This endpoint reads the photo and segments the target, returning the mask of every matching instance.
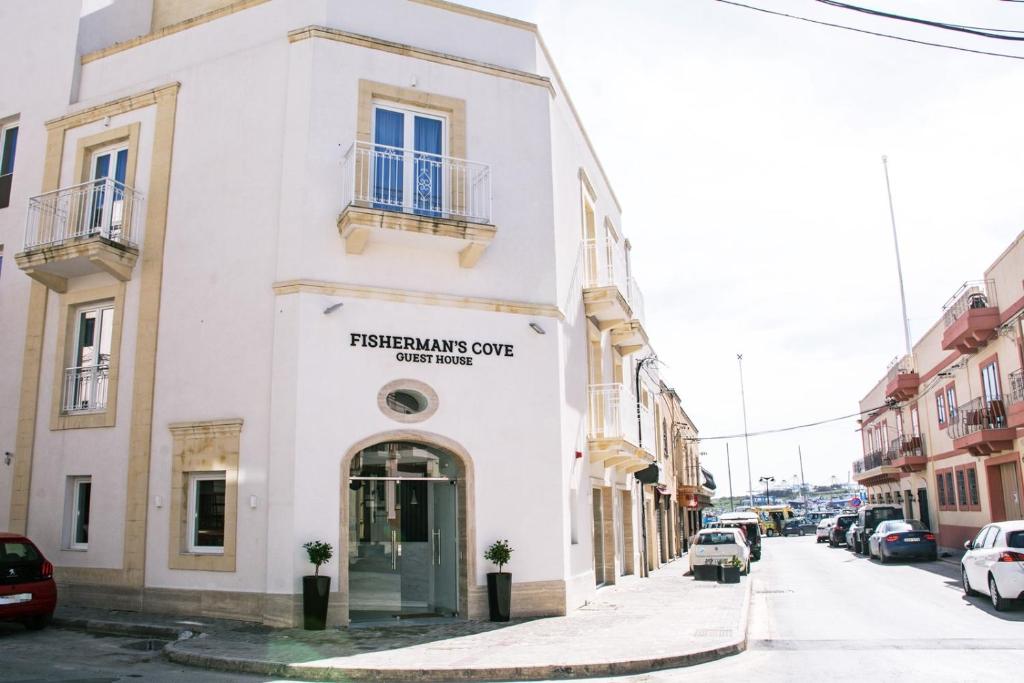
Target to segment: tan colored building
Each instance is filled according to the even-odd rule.
[[[987,269],[982,280],[964,283],[944,306],[942,316],[913,347],[912,354],[895,361],[885,377],[861,400],[863,457],[853,463],[853,478],[868,489],[868,502],[902,504],[906,517],[920,519],[937,532],[942,547],[957,548],[988,522],[1022,518],[1024,512],[1020,428],[1024,426],[1024,395],[1021,317],[1024,310],[1024,232]]]

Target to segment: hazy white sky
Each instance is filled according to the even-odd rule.
[[[648,327],[667,382],[675,386],[704,437],[743,432],[736,353],[743,352],[750,432],[850,414],[903,348],[898,287],[880,155],[888,154],[901,246],[912,335],[916,338],[938,319],[942,305],[964,280],[977,279],[1024,225],[1024,61],[953,52],[798,22],[706,0],[476,0],[465,4],[538,23],[622,204],[624,229],[634,245],[634,268],[645,294]],[[854,419],[832,425],[749,440],[753,482],[763,475],[789,479],[798,474],[797,447],[802,447],[807,482],[845,480],[862,447]],[[902,36],[1024,56],[1024,43],[980,38],[861,15],[808,0],[743,0],[747,4]],[[851,4],[975,26],[1024,30],[1024,4],[992,0],[865,0]],[[702,441],[706,466],[716,475],[720,493],[728,493],[724,441]],[[747,492],[743,438],[730,441],[734,492]]]

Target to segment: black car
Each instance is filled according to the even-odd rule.
[[[853,549],[855,553],[867,555],[869,550],[869,538],[881,522],[895,520],[902,520],[904,516],[902,507],[889,504],[876,504],[863,506],[858,509],[857,517],[859,528],[853,539]]]
[[[837,516],[835,525],[829,530],[829,546],[834,548],[846,544],[846,533],[849,528],[857,519],[857,514],[841,514]]]
[[[803,517],[797,517],[786,521],[782,529],[782,536],[796,535],[801,536],[815,533],[817,528],[817,522]]]

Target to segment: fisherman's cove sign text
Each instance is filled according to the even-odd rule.
[[[493,357],[510,358],[514,357],[514,346],[510,344],[482,341],[468,341],[456,339],[447,339],[380,334],[350,333],[350,347],[395,351],[396,360],[403,362],[445,365],[457,365],[472,366],[475,357]]]

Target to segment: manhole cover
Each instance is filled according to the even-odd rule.
[[[121,646],[122,648],[140,651],[161,651],[168,642],[164,640],[148,639],[147,640],[135,641]]]

